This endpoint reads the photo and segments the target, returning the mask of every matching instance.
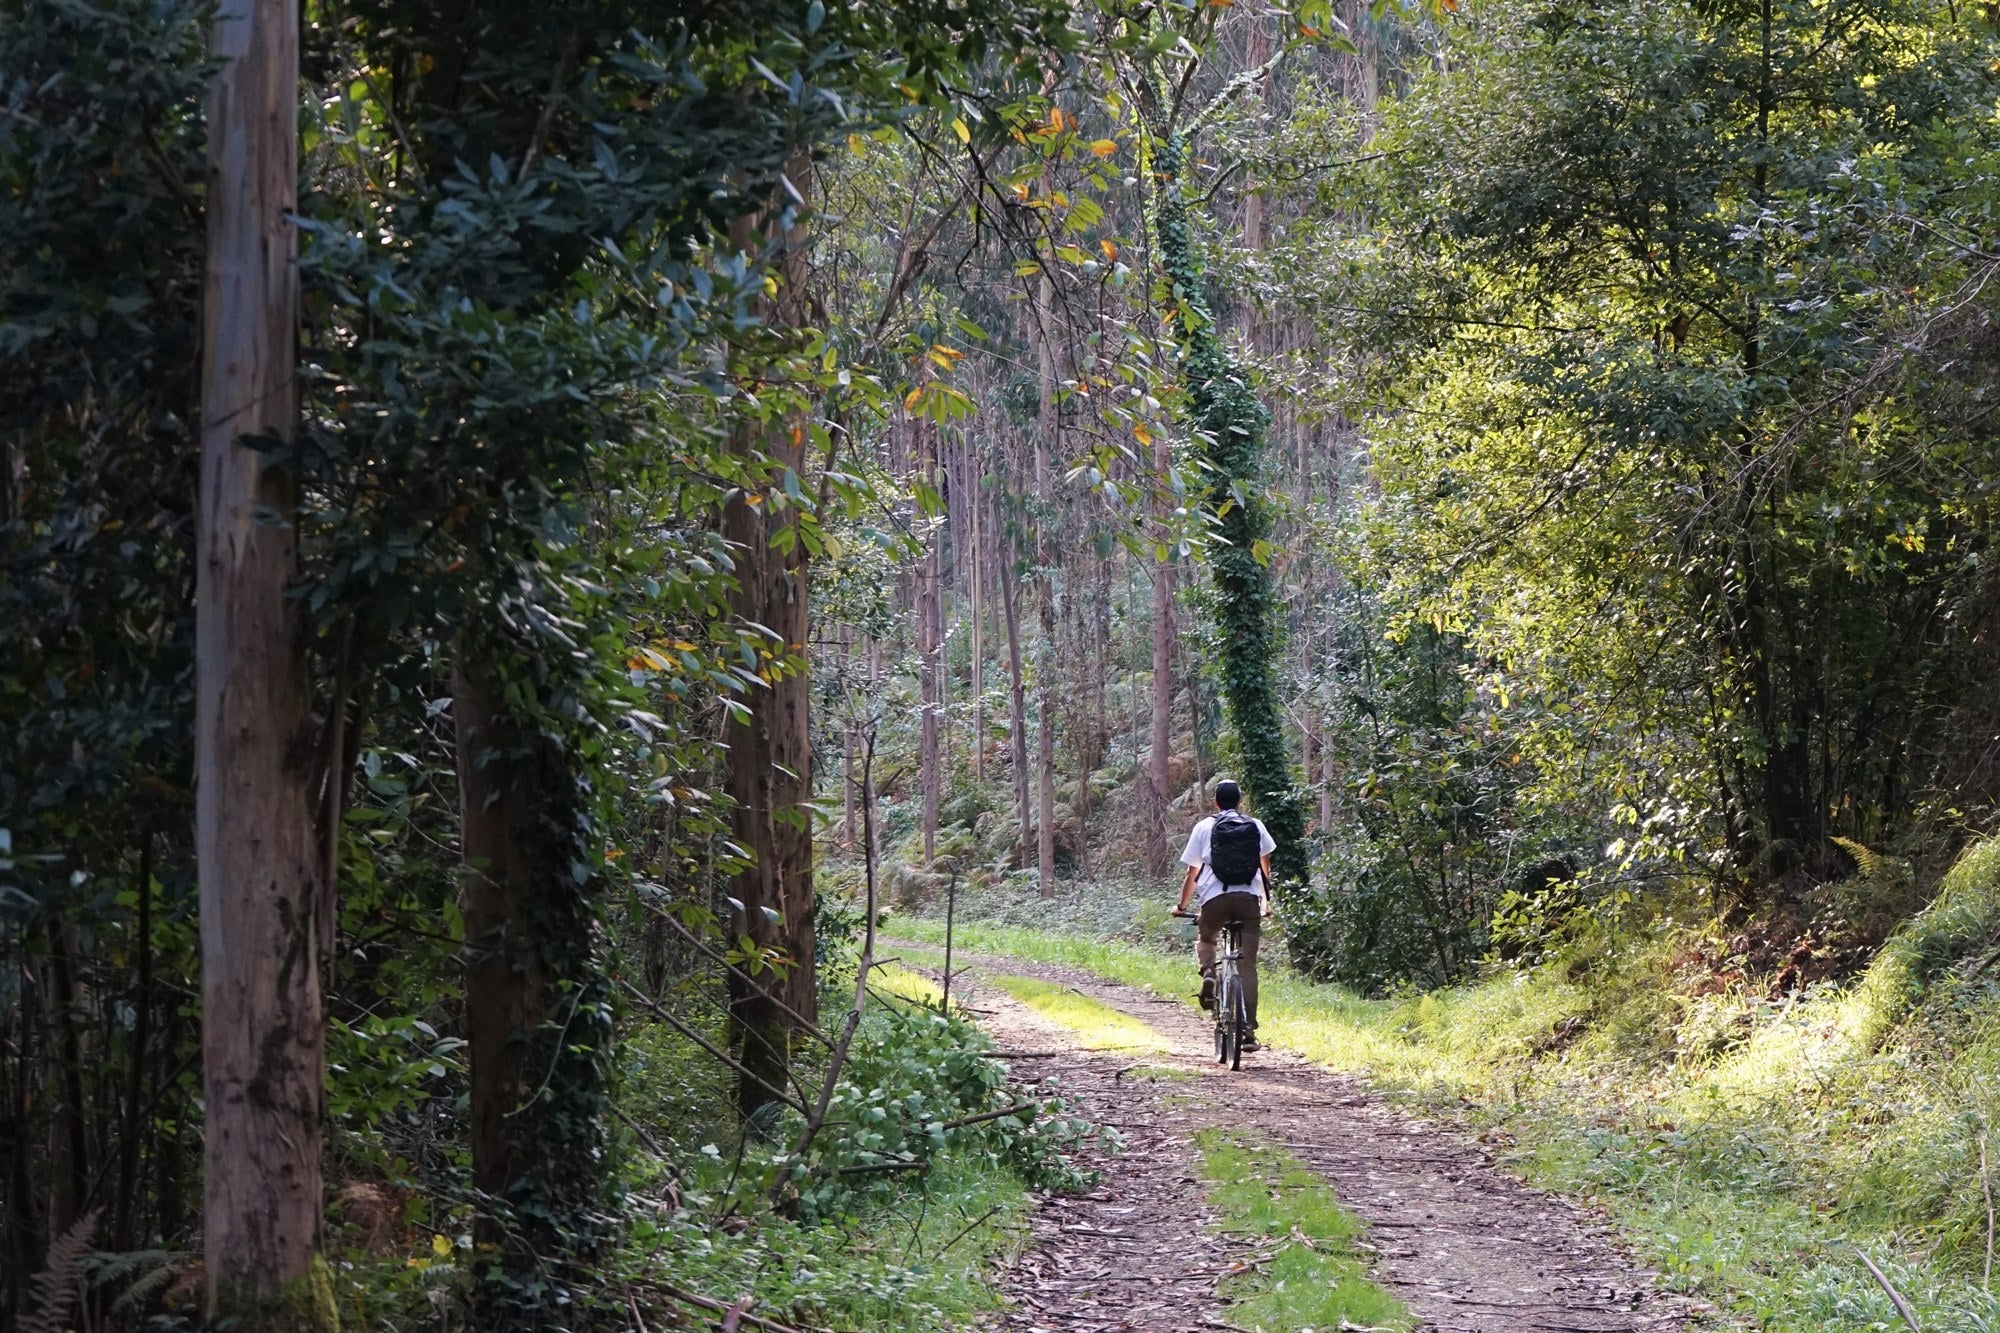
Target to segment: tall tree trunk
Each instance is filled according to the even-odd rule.
[[[1054,553],[1046,518],[1036,519],[1037,603],[1040,637],[1036,653],[1037,769],[1038,791],[1037,860],[1039,893],[1046,898],[1055,894],[1055,698],[1057,615],[1054,584]],[[1046,512],[1054,499],[1049,477],[1049,455],[1059,431],[1053,310],[1053,285],[1046,266],[1037,284],[1038,366],[1040,377],[1040,402],[1034,452],[1034,485],[1038,506]],[[1044,193],[1053,189],[1052,178],[1044,172]]]
[[[738,493],[726,505],[722,528],[739,564],[729,606],[734,619],[763,626],[776,634],[759,673],[767,688],[751,700],[750,716],[729,725],[725,774],[735,840],[753,856],[735,882],[745,913],[736,928],[758,946],[784,954],[789,964],[776,971],[735,970],[730,977],[732,1034],[749,1074],[738,1080],[738,1105],[747,1115],[770,1097],[761,1084],[782,1088],[789,1065],[791,1011],[811,1021],[817,1013],[812,842],[812,790],[806,545],[797,529],[800,511],[788,500],[784,479],[790,473],[803,485],[807,438],[796,422],[782,422],[764,430],[738,429],[731,445],[748,468],[769,470],[761,495]],[[802,227],[791,227],[780,266],[777,298],[766,313],[779,329],[803,327],[806,239]],[[810,186],[810,162],[796,154],[785,169],[800,199]],[[790,539],[772,543],[788,527]]]
[[[204,1263],[210,1314],[266,1329],[331,1327],[334,1318],[325,1270],[318,1262],[323,1210],[321,1164],[324,1038],[317,924],[325,885],[315,813],[317,739],[305,638],[297,602],[286,595],[297,566],[293,483],[244,438],[288,437],[295,427],[298,296],[295,255],[299,11],[295,0],[227,0],[212,33],[219,67],[210,92],[196,632],[196,830],[202,953],[204,1131]]]
[[[983,596],[986,579],[986,556],[982,530],[985,502],[976,447],[968,445],[966,470],[970,480],[970,508],[968,564],[968,592],[970,627],[970,656],[969,687],[972,703],[972,752],[974,778],[981,783],[985,781],[986,726],[984,688],[984,613]]]
[[[857,822],[857,725],[850,708],[843,722],[843,846],[852,851],[856,843]],[[851,683],[853,670],[853,630],[851,626],[843,626],[840,641],[843,673]]]
[[[475,1238],[499,1249],[501,1275],[477,1288],[475,1322],[481,1330],[531,1331],[545,1327],[562,1305],[561,1288],[589,1278],[575,1263],[588,1261],[596,1247],[595,1218],[602,1210],[603,1117],[609,1104],[604,1052],[609,1042],[608,993],[594,908],[596,877],[576,878],[592,854],[582,843],[577,777],[567,745],[509,712],[509,694],[532,686],[503,678],[488,665],[503,655],[469,636],[460,636],[453,682],[453,713],[460,798],[466,1017],[470,1064],[469,1113],[474,1185],[489,1202],[475,1217]]]
[[[937,524],[927,535],[915,589],[920,707],[919,732],[919,771],[922,798],[921,831],[925,867],[934,860],[942,781],[940,758],[939,716],[942,705],[940,648],[942,609],[939,545],[945,534],[945,525]],[[937,437],[933,424],[919,419],[911,423],[916,465],[924,485],[934,491],[937,485]]]
[[[881,865],[883,850],[879,819],[871,821],[869,816],[871,796],[869,759],[872,754],[871,743],[877,726],[871,721],[866,729],[859,732],[862,748],[861,784],[859,790],[862,805],[864,850],[866,857],[872,857],[875,865]],[[868,698],[879,699],[883,672],[882,647],[879,639],[870,634],[867,646],[867,672]]]
[[[1167,816],[1174,794],[1171,779],[1172,708],[1175,695],[1173,593],[1175,571],[1173,537],[1168,518],[1173,493],[1170,447],[1164,431],[1153,441],[1156,507],[1155,553],[1152,568],[1151,611],[1152,706],[1150,724],[1148,827],[1146,863],[1150,876],[1164,875],[1172,863],[1173,849]]]
[[[1045,897],[1055,894],[1055,841],[1056,825],[1055,772],[1056,692],[1054,686],[1057,671],[1055,657],[1056,619],[1053,588],[1045,576],[1038,591],[1040,638],[1036,654],[1037,677],[1036,682],[1037,741],[1036,754],[1037,806],[1036,846],[1039,893]]]
[[[136,968],[130,1004],[134,1014],[130,1041],[126,1051],[126,1080],[120,1148],[119,1177],[111,1245],[124,1252],[136,1246],[134,1229],[138,1195],[139,1156],[146,1105],[146,1073],[154,1006],[153,878],[153,837],[150,827],[141,826],[138,867],[135,878],[136,912],[133,934]]]
[[[1088,836],[1090,825],[1090,777],[1096,766],[1097,735],[1095,718],[1090,709],[1091,676],[1095,666],[1094,637],[1085,632],[1083,621],[1086,612],[1080,600],[1072,595],[1065,620],[1076,660],[1072,664],[1075,687],[1071,694],[1071,716],[1075,724],[1074,750],[1077,769],[1076,793],[1072,805],[1072,817],[1077,831],[1076,854],[1076,875],[1086,883],[1092,878]]]
[[[89,1191],[92,1167],[88,1127],[89,1100],[85,1088],[85,1053],[78,1020],[83,1007],[79,994],[73,957],[76,926],[54,916],[47,923],[48,1025],[52,1037],[50,1083],[58,1092],[49,1122],[49,1173],[52,1197],[49,1212],[51,1235],[61,1235],[79,1220]]]
[[[1091,661],[1092,769],[1104,763],[1109,752],[1111,727],[1107,695],[1114,646],[1112,621],[1111,568],[1109,559],[1100,555],[1096,562],[1098,577],[1093,612],[1093,622],[1085,635]]]
[[[1008,651],[1011,759],[1019,832],[1018,866],[1025,868],[1028,864],[1030,841],[1035,832],[1030,801],[1029,765],[1026,736],[1027,727],[1021,642],[1017,571],[1011,567],[1001,569],[999,578]]]
[[[752,859],[735,878],[735,894],[745,910],[734,928],[760,947],[787,954],[789,967],[752,974],[742,968],[730,974],[732,1034],[749,1075],[739,1080],[739,1106],[748,1115],[770,1097],[762,1085],[783,1087],[789,1063],[791,1021],[784,1006],[810,1019],[815,1013],[810,777],[809,684],[802,654],[807,635],[807,586],[802,542],[783,553],[770,547],[774,529],[789,520],[782,511],[782,484],[772,484],[753,506],[743,494],[731,499],[725,511],[722,531],[738,554],[737,585],[730,598],[734,617],[772,629],[780,640],[768,647],[762,674],[767,688],[750,700],[750,716],[729,725],[725,785],[732,802],[732,831]],[[773,435],[760,443],[782,468],[803,469],[803,449]],[[760,447],[740,435],[736,446],[747,454]]]

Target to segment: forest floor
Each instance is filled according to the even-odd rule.
[[[1085,1115],[1120,1131],[1125,1149],[1091,1161],[1102,1177],[1088,1193],[1043,1199],[1024,1249],[1000,1278],[1008,1306],[990,1322],[995,1329],[1073,1333],[1261,1327],[1267,1333],[1375,1328],[1452,1333],[1660,1333],[1687,1328],[1704,1308],[1664,1292],[1622,1250],[1601,1217],[1510,1177],[1490,1160],[1499,1148],[1441,1121],[1413,1117],[1372,1094],[1365,1083],[1267,1046],[1231,1073],[1212,1061],[1212,1030],[1203,1016],[1180,1003],[1070,969],[1013,958],[962,955],[953,964],[953,995],[984,1024],[1023,1082],[1059,1082]],[[1219,1176],[1258,1161],[1256,1143],[1295,1170],[1249,1183],[1254,1206],[1318,1188],[1296,1169],[1316,1174],[1359,1225],[1349,1236],[1305,1233],[1287,1214],[1246,1219]],[[1287,1282],[1362,1291],[1359,1305],[1280,1291]],[[1352,1278],[1287,1262],[1294,1258],[1337,1263],[1336,1248],[1351,1254]],[[1216,1134],[1253,1143],[1251,1157],[1217,1157]],[[1392,1311],[1380,1324],[1357,1321],[1348,1310]]]

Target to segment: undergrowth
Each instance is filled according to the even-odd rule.
[[[1057,1088],[1014,1086],[985,1034],[957,1012],[941,1013],[937,986],[916,973],[891,966],[873,978],[870,1002],[829,1103],[826,1123],[803,1156],[796,1152],[804,1122],[796,1109],[742,1124],[732,1112],[726,1071],[687,1036],[661,1026],[639,1026],[629,1035],[619,1096],[622,1238],[593,1268],[592,1309],[577,1311],[578,1328],[717,1326],[733,1305],[788,1327],[930,1333],[967,1327],[999,1301],[989,1274],[1023,1234],[1035,1191],[1083,1189],[1093,1178],[1072,1161],[1076,1149],[1105,1132],[1075,1116]],[[355,1247],[334,1268],[344,1325],[386,1333],[448,1333],[469,1328],[464,1297],[479,1261],[460,1215],[434,1217],[435,1233],[406,1216],[366,1248]],[[827,1053],[815,1045],[794,1061],[801,1100],[815,1103]],[[718,1018],[708,1039],[724,1039]]]
[[[1540,965],[1417,996],[1369,1001],[1266,965],[1260,1002],[1263,1038],[1334,1067],[1366,1073],[1392,1094],[1460,1116],[1530,1181],[1608,1206],[1672,1285],[1698,1292],[1770,1333],[1881,1330],[1903,1325],[1858,1255],[1865,1251],[1907,1298],[1926,1333],[1995,1333],[2000,1305],[1984,1286],[1991,1235],[1982,1154],[2000,1167],[2000,912],[2000,843],[1974,848],[1950,874],[1931,906],[1895,935],[1857,981],[1771,995],[1770,981],[1719,967],[1716,932],[1663,917],[1614,929],[1586,918]],[[1192,964],[1186,952],[961,918],[955,948],[1073,966],[1192,1003]],[[896,919],[894,933],[936,945],[943,931],[931,920]]]

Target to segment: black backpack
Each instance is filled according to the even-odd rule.
[[[1231,809],[1218,814],[1212,827],[1208,859],[1211,870],[1225,890],[1253,888],[1260,866],[1261,839],[1257,823]]]

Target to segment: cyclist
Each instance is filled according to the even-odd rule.
[[[1258,992],[1256,958],[1262,919],[1271,915],[1266,889],[1270,878],[1269,855],[1277,845],[1261,821],[1240,814],[1241,789],[1236,782],[1222,778],[1212,790],[1216,813],[1200,820],[1192,830],[1180,859],[1188,868],[1176,910],[1185,914],[1192,899],[1197,905],[1197,957],[1201,978],[1200,1004],[1205,1010],[1214,1008],[1217,935],[1227,922],[1239,927],[1240,953],[1239,970],[1250,1031],[1242,1050],[1256,1051]]]

